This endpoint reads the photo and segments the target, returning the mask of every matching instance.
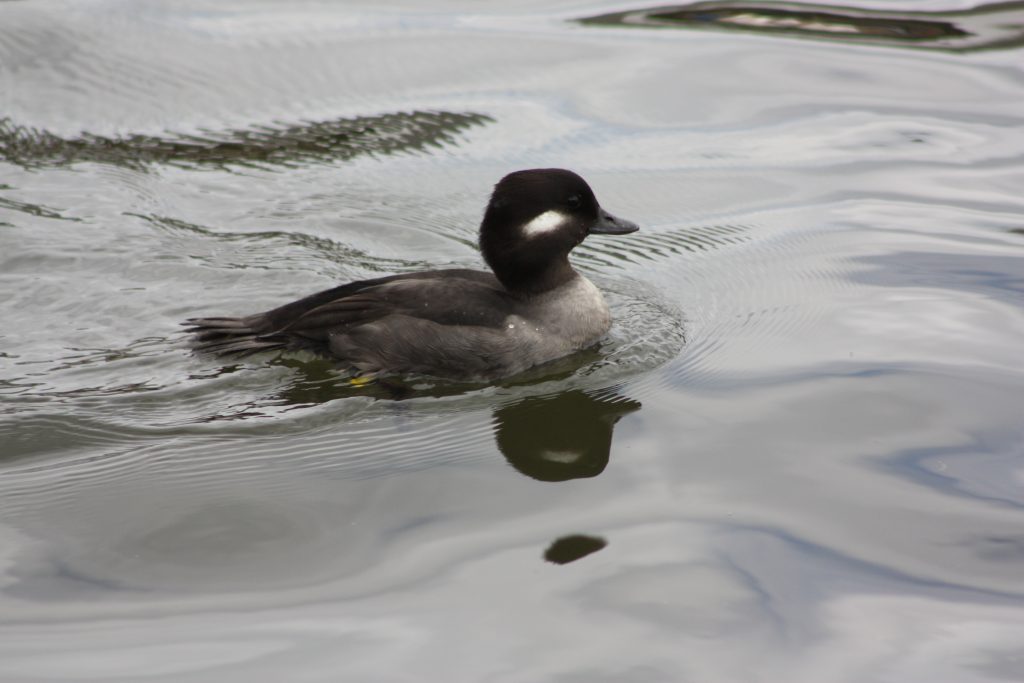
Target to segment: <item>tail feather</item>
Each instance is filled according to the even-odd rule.
[[[181,324],[193,327],[231,329],[251,329],[251,325],[246,318],[222,317],[207,317],[203,318],[190,318]]]
[[[284,339],[270,335],[264,335],[257,331],[256,326],[250,318],[211,317],[190,319],[181,324],[188,326],[188,332],[193,335],[193,347],[196,351],[224,355],[234,355],[243,356],[261,351],[287,348],[287,344]]]

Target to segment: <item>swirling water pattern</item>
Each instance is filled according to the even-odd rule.
[[[993,681],[1024,680],[1024,370],[1023,77],[1017,3],[951,11],[915,1],[878,9],[813,4],[712,2],[649,9],[608,2],[418,3],[0,2],[0,681]],[[643,225],[630,237],[587,240],[574,262],[607,292],[617,322],[599,348],[496,387],[414,382],[402,393],[350,385],[331,363],[298,355],[224,361],[190,355],[177,323],[192,315],[257,311],[349,279],[437,266],[480,267],[475,228],[491,184],[509,169],[565,165],[588,177],[605,207]]]

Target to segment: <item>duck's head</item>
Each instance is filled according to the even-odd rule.
[[[616,217],[602,209],[589,185],[578,174],[562,169],[533,169],[514,172],[501,179],[494,189],[480,227],[480,246],[486,261],[503,285],[511,291],[528,294],[538,293],[556,287],[575,275],[568,261],[567,255],[590,234],[626,234],[638,230],[636,223]]]

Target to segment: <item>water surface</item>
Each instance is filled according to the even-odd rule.
[[[72,681],[984,681],[1024,680],[1024,375],[1020,363],[1024,323],[1024,83],[1017,3],[968,7],[910,1],[866,7],[762,2],[648,6],[602,2],[469,4],[65,2],[0,2],[0,681]],[[490,188],[506,171],[546,165],[573,168],[588,178],[606,209],[642,224],[631,237],[592,239],[575,252],[575,265],[606,291],[617,323],[599,347],[542,372],[492,387],[416,386],[399,400],[376,387],[351,387],[329,362],[302,356],[262,356],[226,361],[191,355],[177,324],[188,316],[259,311],[347,280],[432,267],[481,267],[474,234]]]

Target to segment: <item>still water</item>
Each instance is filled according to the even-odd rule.
[[[62,681],[338,681],[941,682],[1024,681],[1024,54],[1020,3],[972,7],[929,0],[828,6],[761,2],[666,6],[606,1],[481,3],[83,2],[0,1],[0,682]],[[178,323],[189,316],[260,311],[347,280],[432,267],[481,267],[474,233],[491,185],[511,169],[567,166],[587,177],[606,209],[642,224],[631,237],[592,239],[575,252],[575,264],[607,293],[617,323],[599,348],[530,376],[494,386],[416,385],[401,401],[374,387],[352,387],[329,362],[292,354],[227,361],[191,355]]]

